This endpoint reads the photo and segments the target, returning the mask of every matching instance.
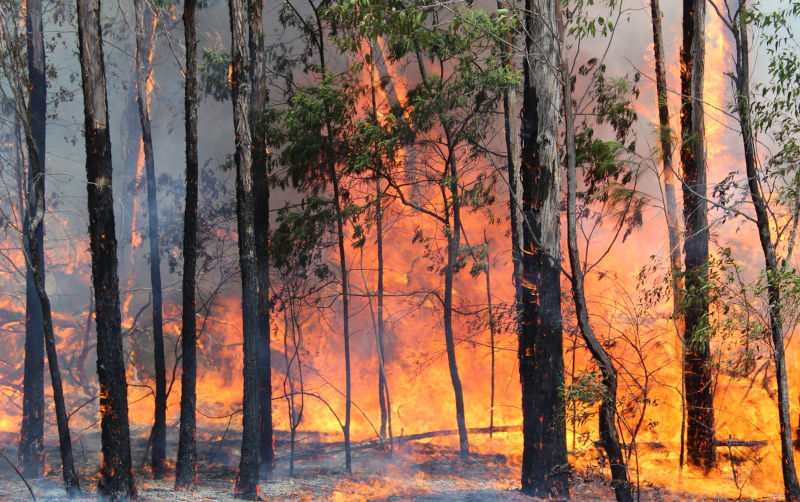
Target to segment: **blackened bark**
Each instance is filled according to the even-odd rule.
[[[452,212],[452,226],[449,213],[447,217],[447,225],[445,231],[448,237],[447,260],[444,272],[445,278],[443,307],[444,321],[444,327],[448,365],[455,398],[457,424],[459,432],[460,457],[462,461],[467,460],[469,453],[468,431],[466,426],[462,384],[458,371],[452,322],[454,277],[456,272],[460,246],[461,219],[460,210],[460,198],[457,167],[455,157],[455,149],[454,140],[448,126],[443,124],[449,153],[448,157],[447,176],[449,178],[450,204]]]
[[[486,248],[486,255],[487,263],[485,272],[486,282],[487,303],[490,334],[490,405],[489,436],[493,437],[495,390],[495,333],[496,329],[493,308],[491,290],[491,280],[490,276],[491,268],[491,258],[488,238],[484,228],[484,241]]]
[[[103,459],[98,487],[98,495],[106,500],[128,499],[136,497],[131,459],[126,377],[121,333],[119,290],[113,205],[111,148],[108,126],[108,112],[99,0],[77,0],[77,9],[82,85],[84,100],[87,180],[90,246],[92,257],[92,278],[96,303],[97,363],[100,397]]]
[[[458,171],[455,152],[456,143],[447,121],[440,117],[446,141],[447,153],[444,175],[449,182],[441,188],[445,213],[441,220],[444,225],[444,232],[447,238],[447,252],[446,263],[443,271],[445,278],[443,298],[443,322],[449,371],[454,392],[460,451],[461,460],[466,460],[469,455],[468,431],[466,427],[462,385],[458,371],[452,323],[454,277],[456,272],[460,246],[461,218],[460,211],[461,207],[458,180]],[[430,86],[426,68],[421,53],[417,51],[418,66],[425,86]]]
[[[180,410],[180,423],[175,485],[176,489],[192,489],[196,484],[197,457],[196,442],[196,376],[197,372],[196,353],[196,329],[195,282],[197,251],[198,162],[197,109],[197,43],[195,19],[196,0],[185,0],[183,17],[186,52],[185,119],[186,153],[186,196],[184,217],[182,299],[183,304],[181,337],[182,357],[181,399]]]
[[[555,0],[526,0],[526,60],[524,64],[523,101],[521,132],[522,237],[523,241],[520,288],[519,359],[522,390],[523,433],[522,491],[530,496],[563,500],[569,498],[566,429],[563,413],[564,366],[562,348],[562,323],[560,299],[559,199],[560,174],[557,151],[559,112],[561,99],[557,74],[558,59],[556,9]]]
[[[267,158],[267,148],[265,132],[264,113],[268,99],[266,75],[266,56],[264,44],[262,18],[263,0],[249,0],[248,5],[249,47],[251,64],[250,69],[250,79],[252,87],[250,102],[253,162],[252,171],[254,189],[255,213],[254,217],[255,231],[255,248],[258,279],[258,327],[259,331],[258,354],[260,367],[259,384],[259,413],[261,426],[260,455],[262,473],[268,477],[274,466],[273,428],[271,404],[272,398],[271,375],[269,273],[268,249],[269,233],[269,203],[270,189],[268,183]]]
[[[151,453],[152,474],[154,479],[161,479],[166,473],[166,376],[163,333],[162,294],[160,270],[160,257],[157,191],[154,167],[154,156],[147,90],[147,83],[151,76],[152,68],[150,60],[153,47],[153,39],[146,39],[144,25],[153,23],[154,15],[142,0],[134,0],[134,8],[136,12],[136,47],[137,99],[145,164],[147,186],[150,259],[150,273],[152,296],[152,314],[155,370],[155,396],[154,419],[151,435],[152,446]]]
[[[797,477],[792,446],[788,379],[784,347],[783,322],[783,307],[781,300],[780,268],[771,234],[766,200],[760,186],[755,143],[755,133],[750,112],[750,87],[749,38],[747,26],[739,13],[737,24],[729,25],[736,44],[736,77],[732,79],[736,89],[737,101],[737,112],[742,136],[748,185],[756,216],[756,222],[765,263],[767,278],[767,295],[769,307],[769,316],[778,391],[778,405],[781,441],[781,464],[784,483],[785,498],[787,502],[800,502],[800,484]],[[740,0],[738,13],[746,10],[746,0]]]
[[[578,249],[577,234],[577,155],[575,141],[575,117],[572,102],[571,85],[572,81],[569,69],[565,40],[565,21],[559,5],[560,66],[563,95],[563,107],[565,128],[567,173],[567,210],[568,252],[571,272],[570,279],[577,320],[581,334],[590,352],[602,375],[603,393],[598,411],[599,419],[599,437],[608,458],[611,472],[612,484],[617,502],[633,502],[633,497],[627,473],[627,467],[620,443],[619,435],[616,427],[617,407],[617,372],[611,358],[594,333],[589,318],[584,285],[584,273]]]
[[[376,221],[378,272],[377,299],[377,347],[379,362],[379,383],[378,388],[381,411],[381,424],[380,435],[383,440],[387,436],[391,447],[393,443],[393,438],[391,418],[391,403],[386,372],[386,365],[384,341],[384,268],[383,245],[383,219],[382,196],[383,190],[380,177],[376,177]]]
[[[685,231],[684,252],[686,296],[683,300],[685,376],[687,411],[687,461],[707,471],[716,464],[716,455],[710,344],[709,315],[709,301],[707,292],[709,232],[707,219],[705,134],[703,111],[703,79],[705,52],[704,44],[705,0],[683,0],[683,44],[681,50],[681,161],[683,168],[683,211]]]
[[[339,184],[340,180],[334,164],[329,163],[329,175],[331,179],[336,216],[337,233],[341,282],[342,305],[343,315],[343,326],[346,388],[345,397],[345,421],[343,427],[345,450],[345,464],[347,473],[352,473],[350,433],[352,394],[349,319],[349,286],[344,237],[344,218]]]
[[[71,497],[80,494],[79,483],[74,466],[69,428],[61,376],[58,363],[51,308],[44,281],[44,260],[43,251],[36,236],[43,225],[45,211],[43,173],[39,170],[40,161],[36,142],[32,135],[26,132],[26,141],[28,145],[30,168],[33,184],[29,186],[28,209],[30,226],[28,232],[28,259],[43,316],[44,340],[53,391],[53,398],[56,415],[63,477],[67,494]]]
[[[44,339],[42,311],[30,263],[26,261],[26,309],[23,393],[23,412],[18,452],[19,468],[23,475],[30,478],[40,477],[44,462],[43,426],[44,422],[44,380],[43,376],[44,356]],[[30,88],[29,103],[30,128],[38,155],[38,170],[43,175],[45,171],[46,125],[46,97],[45,52],[43,36],[42,7],[42,0],[28,0],[25,13],[28,75]],[[23,245],[28,253],[29,216],[26,210],[23,224]],[[40,225],[33,237],[37,242],[39,249],[43,249],[43,237],[44,225]],[[27,183],[30,191],[34,185],[33,169],[29,169]],[[42,270],[44,270],[44,256],[42,256]]]
[[[253,499],[258,497],[261,431],[259,398],[258,313],[258,280],[255,251],[254,212],[250,118],[250,99],[247,13],[246,0],[229,0],[230,25],[232,38],[231,53],[232,70],[231,75],[235,145],[238,243],[239,247],[242,290],[243,340],[243,429],[241,455],[235,490],[236,498]]]
[[[682,317],[680,313],[681,297],[684,286],[682,271],[682,259],[680,247],[679,224],[679,217],[675,192],[675,173],[672,161],[672,150],[673,146],[669,112],[663,37],[659,0],[650,0],[651,10],[657,90],[657,104],[659,115],[659,139],[661,148],[662,168],[662,176],[664,184],[665,213],[668,230],[669,253],[671,266],[671,283],[673,295],[673,321],[678,335],[682,340]],[[681,380],[681,423],[679,465],[683,467],[685,451],[685,372],[682,370]],[[686,363],[682,353],[682,369]]]

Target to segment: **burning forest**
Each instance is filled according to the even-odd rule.
[[[800,446],[800,349],[793,335],[800,319],[800,275],[796,250],[800,217],[799,1],[735,0],[550,0],[451,2],[420,0],[131,0],[0,0],[0,345],[0,500],[618,500],[800,500],[794,453]]]

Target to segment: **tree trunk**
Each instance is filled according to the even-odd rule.
[[[491,266],[491,258],[488,239],[484,228],[484,243],[486,246],[486,253],[487,265],[485,271],[487,300],[488,316],[490,335],[490,408],[489,433],[490,439],[493,435],[494,421],[495,385],[495,331],[496,331],[491,292],[491,280],[490,276]]]
[[[391,416],[391,403],[386,372],[386,366],[384,342],[384,277],[383,238],[383,219],[381,178],[377,176],[376,181],[376,221],[378,272],[377,299],[377,347],[379,362],[379,399],[381,410],[381,422],[380,435],[383,440],[388,436],[390,447],[393,443]]]
[[[627,467],[620,443],[619,435],[616,427],[617,407],[617,372],[609,355],[597,338],[590,323],[585,294],[583,269],[579,253],[577,239],[577,187],[575,129],[571,90],[571,80],[565,43],[565,26],[562,14],[559,8],[560,63],[565,123],[567,173],[567,210],[568,252],[570,265],[572,294],[575,306],[577,320],[581,334],[595,362],[601,371],[604,390],[598,412],[599,416],[599,437],[609,461],[615,497],[618,502],[633,502],[633,497],[627,473]]]
[[[183,253],[184,257],[182,285],[183,302],[181,339],[182,353],[182,368],[179,441],[178,448],[175,485],[176,489],[192,489],[196,484],[197,457],[196,442],[196,375],[197,371],[196,354],[196,329],[195,282],[197,251],[198,162],[197,111],[197,43],[195,19],[196,0],[185,0],[183,17],[186,54],[185,115],[186,157],[186,195],[184,219]]]
[[[259,396],[259,370],[258,345],[259,341],[258,318],[258,280],[255,251],[254,212],[250,118],[250,90],[248,70],[249,66],[247,29],[247,8],[244,0],[229,0],[230,23],[232,42],[231,56],[232,68],[231,76],[234,126],[236,150],[235,161],[237,171],[236,186],[238,236],[242,290],[243,338],[244,365],[243,370],[243,429],[241,455],[235,490],[237,498],[254,499],[258,497],[261,430]]]
[[[37,478],[42,474],[41,470],[44,465],[43,427],[44,421],[44,340],[42,311],[30,263],[26,261],[26,304],[25,345],[23,391],[23,412],[18,452],[19,466],[23,475],[30,478]],[[45,54],[42,17],[42,0],[28,0],[25,11],[28,74],[30,85],[29,105],[30,127],[38,154],[39,172],[43,175],[45,171],[46,133],[46,93]],[[23,244],[28,254],[29,215],[26,210],[23,225]],[[37,241],[39,249],[43,249],[43,237],[44,225],[40,225],[33,238]],[[28,169],[28,189],[32,190],[34,182],[33,169]],[[44,270],[44,256],[42,256],[42,270]]]
[[[154,168],[154,157],[148,99],[147,83],[152,74],[151,55],[153,48],[153,40],[146,39],[144,25],[154,23],[154,16],[151,10],[145,6],[143,0],[134,0],[134,8],[136,12],[136,49],[137,99],[144,155],[147,185],[150,257],[150,274],[152,293],[152,314],[155,368],[155,400],[154,421],[151,433],[152,448],[151,464],[154,479],[161,479],[166,473],[166,375],[164,349],[162,308],[163,303],[160,270],[160,255],[157,192]]]
[[[523,241],[520,284],[519,367],[522,391],[523,433],[522,490],[526,494],[542,498],[569,499],[566,427],[563,416],[564,366],[562,348],[562,324],[560,295],[559,202],[560,175],[557,150],[560,101],[559,81],[556,73],[558,61],[556,10],[555,0],[526,0],[525,28],[527,57],[524,66],[523,105],[521,131],[522,242]]]
[[[82,84],[84,99],[87,180],[90,246],[92,257],[92,277],[96,304],[97,368],[99,380],[103,459],[98,487],[99,496],[110,499],[135,498],[136,494],[131,458],[126,379],[120,323],[119,286],[117,272],[117,250],[113,210],[111,149],[108,125],[108,115],[99,0],[77,0],[77,8]]]
[[[351,377],[350,339],[349,326],[349,296],[348,275],[345,252],[344,233],[344,218],[340,196],[339,178],[336,172],[335,166],[332,162],[329,166],[329,173],[333,189],[333,196],[335,206],[341,282],[344,345],[346,388],[345,397],[346,401],[345,418],[343,429],[345,448],[345,461],[347,473],[352,473],[350,435],[351,413],[351,394],[352,390]]]
[[[682,260],[680,248],[679,217],[675,192],[675,173],[672,161],[672,131],[670,125],[669,106],[666,77],[663,35],[659,0],[650,0],[651,10],[657,90],[657,104],[659,115],[659,136],[662,164],[662,176],[664,184],[665,212],[668,231],[671,282],[673,295],[673,321],[682,347],[683,344],[682,329],[682,317],[680,313],[681,297],[684,286],[682,271]],[[685,373],[683,369],[685,362],[682,353],[681,396],[681,424],[679,465],[683,467],[685,450],[685,388],[684,383]]]
[[[58,363],[50,301],[45,289],[44,276],[44,260],[43,251],[36,237],[42,227],[45,213],[43,177],[44,173],[39,170],[40,162],[35,139],[31,134],[26,134],[33,184],[29,186],[28,208],[30,227],[27,235],[29,251],[28,259],[43,316],[44,340],[53,391],[53,398],[56,415],[63,477],[67,494],[71,497],[80,494],[79,482],[75,471],[72,452],[71,441],[61,376]]]
[[[258,327],[259,331],[258,354],[260,367],[259,386],[259,393],[261,432],[260,447],[261,467],[264,474],[269,477],[274,465],[273,429],[271,403],[272,397],[271,376],[269,274],[268,247],[269,233],[269,204],[270,188],[268,184],[267,157],[267,149],[265,133],[264,112],[268,99],[266,75],[266,55],[264,45],[262,20],[263,0],[250,0],[248,4],[250,67],[250,78],[252,89],[250,100],[251,128],[253,140],[253,166],[252,170],[255,204],[255,247],[258,281]]]
[[[683,309],[685,323],[684,340],[686,401],[687,405],[687,459],[690,464],[708,471],[716,464],[713,388],[711,369],[709,315],[709,301],[707,293],[709,232],[707,219],[705,135],[703,111],[704,36],[705,0],[683,0],[683,44],[681,50],[681,132],[682,136],[681,161],[683,168],[683,205],[685,234],[684,243],[686,296],[683,300]]]
[[[444,126],[449,155],[447,179],[449,179],[450,201],[452,212],[452,227],[448,216],[448,225],[445,231],[448,237],[447,262],[445,268],[444,303],[443,307],[446,348],[449,370],[454,392],[457,422],[459,433],[460,456],[462,461],[467,460],[469,456],[469,447],[468,434],[466,426],[462,384],[459,375],[455,350],[454,335],[452,323],[454,277],[457,270],[457,264],[460,246],[461,219],[460,214],[460,197],[453,139],[448,127]]]
[[[742,136],[748,185],[756,216],[757,227],[765,263],[768,285],[767,290],[769,319],[773,346],[773,358],[775,363],[778,394],[778,406],[781,441],[781,462],[784,485],[785,498],[787,502],[800,502],[800,486],[795,469],[794,454],[792,447],[788,379],[784,348],[783,329],[783,311],[781,299],[780,269],[770,229],[767,205],[759,183],[754,130],[750,114],[750,82],[749,43],[747,25],[739,13],[738,22],[731,26],[736,44],[736,76],[733,80],[737,96],[737,110]],[[746,0],[741,0],[739,7],[740,12],[746,9]]]

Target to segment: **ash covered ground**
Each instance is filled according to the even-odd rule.
[[[290,472],[288,432],[278,432],[276,438],[276,467],[270,480],[261,481],[261,499],[269,501],[370,501],[381,502],[414,501],[534,501],[519,491],[519,458],[497,454],[487,455],[473,454],[467,462],[461,462],[457,451],[440,438],[416,440],[398,439],[391,450],[374,442],[353,443],[353,475],[344,472],[344,453],[342,444],[334,439],[311,433],[298,433],[293,474]],[[234,501],[233,489],[239,452],[240,432],[230,429],[222,436],[219,431],[199,435],[205,438],[198,441],[198,486],[193,492],[175,492],[172,477],[156,481],[149,478],[147,441],[149,432],[147,427],[137,426],[132,429],[134,463],[137,470],[138,499],[143,502],[170,501]],[[72,500],[76,502],[95,501],[97,473],[100,457],[90,452],[99,451],[99,433],[87,433],[81,435],[74,445],[84,496]],[[37,501],[68,501],[62,487],[56,436],[46,437],[47,476],[29,481]],[[609,481],[599,473],[573,472],[570,484],[574,501],[610,501],[615,499]],[[643,482],[641,486],[641,501],[724,501],[736,499],[671,490]],[[0,459],[0,501],[33,501],[28,489],[6,460]],[[6,436],[0,442],[4,455],[14,462],[16,446],[14,437]],[[172,441],[167,450],[174,452],[177,445]]]

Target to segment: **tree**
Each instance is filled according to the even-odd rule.
[[[559,226],[559,195],[560,173],[557,149],[559,114],[561,96],[558,73],[557,0],[525,0],[525,48],[521,137],[521,181],[522,261],[521,266],[519,307],[519,369],[522,388],[523,437],[522,492],[535,497],[564,499],[569,498],[567,474],[566,428],[563,418],[563,404],[561,390],[564,385],[564,367],[562,349]]]
[[[685,389],[687,408],[687,458],[689,463],[708,471],[716,464],[713,389],[710,344],[708,283],[708,260],[709,234],[707,208],[705,134],[703,104],[703,91],[705,52],[705,0],[683,0],[683,36],[681,52],[681,163],[683,170],[684,259],[686,293],[682,297],[684,322]]]
[[[12,103],[16,122],[22,133],[27,148],[28,174],[26,192],[18,194],[23,198],[24,213],[22,242],[26,265],[26,282],[33,285],[35,297],[26,296],[26,339],[25,378],[32,377],[32,385],[25,384],[28,399],[23,398],[23,424],[20,449],[22,468],[37,476],[39,467],[44,461],[42,437],[35,438],[36,426],[42,434],[43,409],[36,410],[31,398],[32,388],[42,392],[43,373],[40,365],[37,373],[29,371],[36,366],[34,359],[41,356],[41,344],[45,347],[53,392],[64,483],[68,496],[80,494],[79,482],[75,471],[63,387],[57,354],[50,301],[45,288],[45,270],[43,240],[43,231],[45,210],[44,173],[44,158],[46,119],[46,85],[41,1],[33,0],[26,5],[27,73],[23,67],[22,45],[16,22],[18,12],[14,5],[2,5],[11,15],[8,19],[4,13],[0,18],[0,37],[5,43],[4,51],[0,56],[0,62],[11,93],[10,99],[1,89],[2,96]],[[39,319],[31,319],[31,313],[40,313]],[[30,454],[36,453],[38,447],[39,458],[31,458]],[[38,464],[33,468],[25,464],[32,461]],[[38,321],[41,325],[41,333],[35,328]],[[43,336],[31,342],[38,334]],[[39,347],[30,347],[33,342]],[[37,302],[38,308],[30,303]]]
[[[134,498],[136,493],[131,460],[126,378],[121,333],[121,326],[112,186],[112,168],[105,72],[99,0],[77,0],[79,46],[82,86],[84,101],[86,156],[90,248],[92,257],[92,280],[96,305],[97,367],[100,390],[100,401],[103,459],[98,489],[100,496],[111,500]]]
[[[267,159],[268,155],[266,137],[265,111],[268,99],[266,72],[266,57],[262,21],[263,2],[259,0],[249,0],[248,5],[249,47],[251,64],[249,76],[252,88],[250,99],[253,163],[252,167],[255,207],[254,221],[256,232],[255,248],[258,279],[258,322],[259,332],[258,353],[260,369],[259,384],[259,393],[261,432],[260,447],[261,467],[268,476],[274,465],[273,431],[271,406],[272,400],[270,336],[270,296],[268,242],[270,225],[269,216],[269,200],[270,190],[268,176]]]
[[[135,55],[137,80],[136,84],[137,92],[136,100],[138,107],[145,164],[147,186],[150,258],[150,273],[152,297],[152,313],[156,387],[155,392],[154,422],[151,433],[152,449],[151,464],[154,479],[160,479],[166,474],[166,409],[167,405],[162,306],[163,304],[161,283],[159,238],[158,207],[153,146],[148,98],[148,82],[152,75],[151,54],[153,47],[153,39],[147,40],[144,26],[146,19],[152,24],[154,15],[142,0],[134,0],[135,18],[136,51]]]
[[[664,185],[665,213],[668,231],[668,240],[671,269],[671,282],[673,298],[673,320],[678,336],[683,344],[682,328],[679,314],[681,301],[680,294],[684,287],[682,271],[682,259],[680,247],[679,218],[674,185],[675,175],[672,160],[673,143],[669,112],[663,37],[659,0],[651,0],[651,16],[653,33],[657,96],[657,104],[659,116],[659,130],[660,149],[662,164],[661,175]],[[685,360],[682,354],[681,412],[682,416],[681,423],[679,465],[684,465],[685,405]]]
[[[254,499],[258,497],[261,434],[259,392],[259,380],[260,376],[258,350],[259,340],[258,319],[258,279],[255,250],[254,207],[250,118],[250,87],[248,71],[249,64],[247,28],[247,9],[244,0],[229,0],[231,39],[231,81],[235,143],[236,188],[238,241],[242,290],[243,340],[244,366],[243,371],[243,426],[241,456],[235,490],[237,498]]]
[[[196,0],[185,0],[183,18],[186,50],[185,119],[186,153],[186,198],[184,215],[182,300],[181,354],[182,366],[179,443],[177,455],[175,489],[190,489],[196,485],[197,454],[196,445],[196,379],[197,369],[196,342],[197,336],[195,294],[196,283],[197,241],[198,173],[197,98],[197,43],[195,19]]]
[[[607,455],[612,476],[612,484],[617,502],[634,502],[627,473],[627,467],[621,446],[616,424],[617,414],[617,371],[609,354],[597,338],[590,322],[584,287],[584,268],[579,253],[577,237],[577,158],[575,116],[573,107],[572,90],[573,82],[566,45],[566,21],[558,3],[560,48],[559,57],[560,79],[563,91],[563,108],[565,128],[565,153],[567,168],[567,239],[570,268],[570,279],[578,326],[584,340],[595,362],[601,370],[603,391],[599,408],[599,424],[598,429],[600,440]]]
[[[23,389],[23,411],[18,454],[21,472],[28,477],[38,477],[41,473],[44,457],[43,447],[44,397],[43,367],[44,361],[44,338],[41,306],[30,263],[26,263],[26,311],[25,334],[25,355]],[[30,128],[36,142],[37,156],[40,162],[39,170],[43,177],[45,170],[46,136],[46,102],[47,96],[45,70],[45,53],[42,17],[42,0],[27,0],[25,11],[28,77],[30,82]],[[35,236],[39,249],[44,249],[43,231],[45,226],[41,224]],[[31,223],[26,219],[23,224],[23,242],[27,247],[27,234]],[[27,182],[30,190],[34,189],[33,169],[29,169]],[[42,270],[44,270],[44,256],[42,256]]]
[[[800,502],[800,484],[796,474],[792,442],[789,387],[784,342],[784,304],[787,300],[786,290],[791,288],[794,273],[787,268],[795,235],[787,237],[789,249],[784,257],[775,250],[781,245],[781,232],[776,224],[777,236],[773,236],[770,214],[775,217],[776,209],[767,207],[771,199],[775,205],[787,202],[796,206],[794,191],[795,180],[783,185],[783,193],[771,194],[765,191],[763,180],[780,176],[782,162],[796,160],[796,137],[791,134],[797,131],[796,118],[782,123],[776,136],[781,152],[767,165],[777,172],[760,172],[756,141],[757,125],[767,125],[787,110],[790,117],[794,114],[793,101],[798,95],[792,80],[798,76],[793,54],[786,59],[780,49],[782,39],[778,36],[768,41],[770,58],[768,74],[776,79],[763,88],[763,97],[768,97],[770,107],[755,106],[751,81],[749,27],[755,20],[770,34],[782,31],[782,26],[791,15],[800,13],[800,3],[796,2],[775,17],[753,15],[745,0],[740,0],[738,7],[733,13],[727,4],[724,14],[713,0],[711,4],[733,37],[736,61],[734,73],[730,76],[735,89],[735,108],[741,133],[748,190],[755,214],[755,220],[750,219],[756,226],[765,263],[767,306],[773,358],[776,371],[781,447],[781,462],[786,502]],[[797,225],[798,209],[793,209],[788,216],[790,224]],[[781,141],[782,132],[788,140]],[[756,113],[755,121],[752,112],[755,107]],[[788,158],[780,157],[789,152]],[[764,132],[771,131],[768,125]],[[766,186],[776,186],[772,182]]]

